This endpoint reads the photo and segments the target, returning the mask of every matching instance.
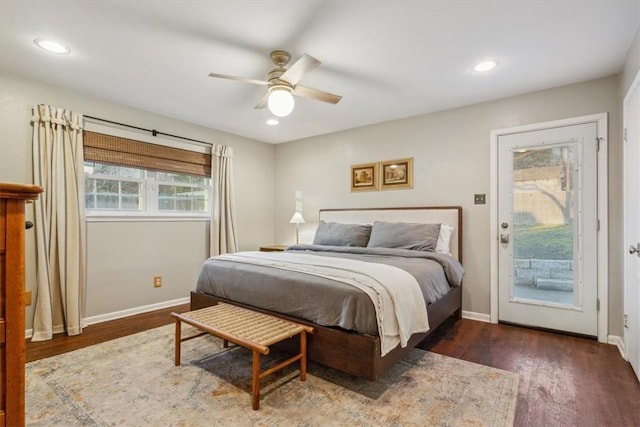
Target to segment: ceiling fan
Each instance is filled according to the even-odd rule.
[[[254,108],[259,109],[268,107],[273,114],[279,117],[285,117],[292,112],[294,105],[293,95],[309,98],[334,104],[338,103],[343,97],[297,84],[305,75],[320,65],[320,61],[309,55],[305,54],[287,69],[286,66],[292,58],[288,52],[277,49],[271,53],[271,58],[276,67],[268,73],[266,81],[214,73],[209,73],[210,77],[229,79],[263,86],[267,86],[268,92]]]

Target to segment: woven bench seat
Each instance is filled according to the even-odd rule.
[[[313,333],[312,327],[293,322],[262,313],[224,303],[180,314],[171,312],[176,321],[175,338],[175,365],[179,366],[181,362],[181,342],[207,334],[215,336],[223,340],[223,347],[227,347],[230,342],[253,351],[252,379],[252,406],[254,410],[259,409],[259,402],[260,380],[265,377],[299,360],[300,364],[300,381],[306,381],[306,333]],[[269,354],[269,346],[300,334],[300,353],[265,371],[260,371],[260,356]],[[181,321],[189,324],[202,331],[200,334],[184,338],[181,337]]]

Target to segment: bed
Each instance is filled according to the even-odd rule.
[[[244,252],[211,258],[204,263],[196,289],[191,294],[191,310],[224,302],[234,304],[313,326],[317,332],[308,339],[308,356],[310,360],[356,376],[373,379],[381,375],[450,317],[459,318],[461,314],[462,276],[462,209],[458,206],[445,207],[376,208],[370,209],[322,209],[319,214],[320,221],[313,245],[294,245],[279,253]],[[380,281],[373,273],[390,276],[393,288],[404,286],[403,280],[416,281],[421,297],[403,298],[420,302],[417,307],[400,306],[399,297],[389,298],[398,306],[399,332],[385,324],[390,316],[380,316],[374,297],[380,291],[363,288],[361,276],[351,272],[363,265],[377,287]],[[299,345],[295,340],[288,340],[277,347],[294,353]],[[402,242],[416,235],[420,245],[406,246],[396,244],[399,238]],[[337,278],[332,271],[343,263],[347,277]],[[435,284],[437,289],[425,290],[424,280],[436,283],[445,280],[445,285]],[[423,308],[428,330],[419,321],[423,313],[413,314]],[[434,274],[427,275],[419,272],[423,264]],[[413,328],[404,326],[406,320],[419,324]],[[388,339],[397,334],[398,345]],[[363,230],[370,230],[365,238],[359,235]],[[314,261],[306,265],[307,258]]]

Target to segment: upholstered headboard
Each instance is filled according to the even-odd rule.
[[[319,219],[326,222],[331,222],[351,224],[371,224],[375,221],[399,222],[414,223],[429,223],[427,224],[443,223],[452,225],[454,228],[450,243],[450,250],[452,255],[462,262],[462,207],[458,206],[450,206],[442,207],[439,206],[435,207],[414,207],[392,208],[366,208],[344,209],[321,209],[319,212]]]

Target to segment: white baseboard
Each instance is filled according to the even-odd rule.
[[[177,299],[153,304],[133,308],[105,314],[88,317],[83,319],[83,326],[86,326],[133,315],[184,304],[189,302],[191,297],[185,297]],[[33,329],[27,329],[25,332],[25,338],[31,338],[33,334]]]
[[[618,349],[624,360],[628,360],[626,356],[626,352],[625,347],[624,340],[622,337],[613,335],[608,335],[607,339],[607,343],[612,345],[616,345]]]
[[[479,321],[489,323],[491,323],[490,314],[472,312],[463,310],[462,313],[462,318],[467,319]]]
[[[111,320],[113,320],[129,316],[156,310],[173,306],[189,303],[190,299],[188,296],[183,298],[157,303],[133,308],[105,314],[84,318],[83,323],[86,326]]]

